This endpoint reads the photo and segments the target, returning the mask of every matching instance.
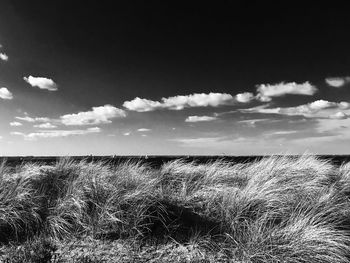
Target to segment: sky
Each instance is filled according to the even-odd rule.
[[[58,155],[248,155],[313,153],[318,154],[350,154],[350,22],[345,6],[320,4],[273,3],[268,1],[258,3],[243,1],[221,1],[208,4],[192,1],[41,1],[2,0],[0,7],[0,156]]]

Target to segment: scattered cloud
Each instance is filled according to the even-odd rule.
[[[128,136],[132,133],[130,132],[126,132],[122,134],[125,136]]]
[[[4,61],[8,61],[9,58],[7,54],[3,53],[0,53],[0,59]]]
[[[23,124],[19,122],[13,121],[15,122],[10,122],[10,126],[14,126],[14,127],[18,126],[22,126]]]
[[[1,88],[0,89],[0,97],[1,99],[5,99],[9,100],[13,99],[13,95],[7,88],[3,87]]]
[[[151,131],[151,129],[145,128],[141,128],[136,131],[142,132],[146,132]]]
[[[181,147],[198,148],[206,148],[211,147],[216,148],[220,148],[226,145],[227,147],[227,144],[235,141],[237,139],[230,139],[224,136],[219,136],[217,137],[207,137],[187,138],[181,138],[169,139],[169,141],[175,142],[180,144]]]
[[[34,117],[26,116],[22,117],[16,116],[15,118],[19,120],[33,123],[38,122],[46,122],[50,121],[50,119],[46,117]]]
[[[140,112],[145,112],[152,111],[157,109],[162,108],[162,103],[159,102],[146,99],[141,99],[143,98],[136,97],[136,98],[130,101],[125,101],[123,104],[123,106],[129,110]]]
[[[48,122],[40,124],[39,124],[32,126],[36,128],[47,129],[51,129],[56,128],[58,127]]]
[[[14,132],[10,132],[11,135],[26,136],[25,135],[23,132],[18,132],[16,131]]]
[[[287,94],[302,95],[309,95],[309,96],[314,94],[317,92],[317,88],[310,83],[311,82],[306,81],[306,82],[300,84],[293,82],[289,82],[287,83],[283,82],[275,84],[261,84],[257,85],[257,97],[260,101],[265,102],[271,101],[272,96],[273,97],[278,97],[283,96]]]
[[[190,123],[199,122],[205,122],[212,121],[217,119],[217,117],[207,116],[190,116],[185,119],[185,122],[192,122]]]
[[[42,89],[52,91],[57,91],[58,89],[58,85],[51,79],[44,77],[36,77],[30,76],[28,77],[24,77],[23,79],[29,84],[33,87],[37,87],[40,89]]]
[[[248,109],[240,109],[240,112],[247,113],[255,113],[272,114],[276,114],[292,116],[302,116],[310,118],[329,118],[335,114],[339,114],[338,117],[343,114],[336,113],[340,111],[350,109],[350,103],[346,102],[342,102],[338,103],[334,102],[330,102],[325,100],[318,100],[313,102],[306,104],[294,107],[287,107],[267,108],[270,104],[266,104],[261,106]]]
[[[26,134],[21,132],[12,132],[9,134],[13,135],[17,135],[22,136],[27,140],[35,140],[39,138],[50,138],[65,137],[75,135],[83,135],[102,132],[100,131],[102,130],[98,127],[92,127],[94,128],[90,128],[82,130],[41,130],[31,133]]]
[[[224,137],[201,137],[197,138],[185,138],[171,139],[171,141],[174,141],[179,142],[185,144],[200,144],[210,142],[215,142],[223,138]]]
[[[236,101],[240,102],[241,103],[247,103],[251,101],[255,98],[253,94],[254,93],[248,92],[243,92],[245,93],[240,93],[235,96]]]
[[[237,94],[234,98],[231,94],[223,93],[211,93],[207,94],[203,93],[196,93],[189,95],[180,95],[166,98],[162,98],[161,101],[155,101],[141,98],[137,97],[130,101],[124,101],[123,106],[129,110],[140,112],[144,112],[153,111],[158,109],[181,110],[185,108],[196,107],[216,107],[224,105],[231,105],[237,102],[246,103],[251,101],[253,95],[248,92],[245,93]]]
[[[117,118],[121,118],[126,117],[126,112],[123,110],[107,104],[107,105],[96,107],[92,107],[92,111],[81,112],[74,114],[67,114],[60,117],[62,123],[69,126],[72,125],[91,125],[111,123],[112,121],[109,119]]]
[[[348,115],[341,111],[337,112],[334,114],[332,114],[328,117],[331,119],[344,119],[348,118]]]
[[[284,130],[280,131],[274,131],[270,133],[264,135],[272,136],[275,135],[285,135],[294,134],[298,132],[299,131],[293,130]]]
[[[233,99],[232,95],[224,93],[211,93],[207,94],[201,93],[196,93],[191,95],[183,96],[176,96],[162,99],[164,106],[167,108],[175,110],[181,110],[187,107],[209,107],[207,106],[216,107],[222,105],[227,105],[233,103]]]
[[[251,119],[238,121],[236,122],[246,124],[251,127],[256,127],[256,123],[263,122],[271,122],[276,120],[266,119],[268,118],[264,118],[262,119]]]
[[[338,88],[343,86],[349,83],[350,83],[350,76],[345,76],[347,77],[330,77],[325,79],[325,82],[330,86]]]

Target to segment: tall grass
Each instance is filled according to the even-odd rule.
[[[165,164],[159,169],[153,169],[139,162],[127,162],[117,165],[112,165],[106,162],[92,162],[63,159],[50,167],[35,163],[25,164],[10,170],[4,163],[0,167],[0,229],[2,242],[24,239],[34,235],[43,235],[58,240],[64,240],[68,238],[88,236],[95,238],[149,240],[172,240],[183,244],[203,239],[198,244],[210,244],[210,249],[225,253],[228,258],[242,262],[325,262],[350,262],[350,165],[335,166],[327,161],[304,155],[298,157],[274,156],[250,163],[236,164],[219,160],[203,164],[189,163],[179,159]]]

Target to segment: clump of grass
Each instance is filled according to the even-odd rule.
[[[0,184],[0,242],[6,242],[13,239],[19,240],[24,236],[33,234],[41,222],[39,213],[40,207],[38,204],[38,200],[34,189],[30,187],[30,181],[28,178],[10,174],[8,173],[4,173],[4,168],[1,169]]]
[[[86,216],[87,223],[91,228],[93,235],[111,235],[118,236],[141,235],[147,228],[147,221],[152,216],[148,208],[156,201],[154,189],[154,173],[151,169],[140,163],[135,163],[129,162],[112,167],[107,164],[98,163],[86,165],[82,170],[84,175],[79,179],[78,186],[82,189],[84,201],[87,205]]]
[[[350,182],[350,165],[346,164],[338,167],[327,161],[304,155],[299,157],[279,156],[268,157],[251,163],[237,164],[219,160],[204,164],[190,163],[178,160],[164,164],[160,169],[155,170],[139,162],[127,162],[116,165],[105,162],[92,162],[63,159],[50,166],[38,164],[25,164],[14,169],[9,169],[3,164],[0,168],[0,230],[13,240],[19,240],[21,236],[28,237],[38,233],[60,241],[87,236],[97,239],[139,240],[158,247],[159,243],[174,242],[178,245],[176,249],[184,250],[193,249],[193,260],[211,260],[198,254],[210,251],[217,254],[224,253],[227,260],[258,263],[271,262],[290,262],[294,263],[315,262],[349,262],[350,254]],[[193,243],[194,238],[201,241]]]
[[[53,241],[47,238],[41,237],[36,237],[36,238],[28,240],[22,244],[14,244],[6,249],[6,255],[0,257],[1,262],[16,263],[47,263],[54,262],[55,255],[54,254],[57,248]]]

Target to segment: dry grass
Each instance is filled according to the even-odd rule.
[[[145,251],[142,246],[155,250],[153,262],[241,262],[249,263],[282,262],[300,263],[313,262],[321,263],[350,262],[350,164],[338,167],[312,156],[288,157],[266,157],[260,161],[244,164],[235,164],[220,160],[204,164],[187,163],[181,160],[166,163],[159,169],[153,169],[142,163],[128,162],[114,166],[104,162],[91,162],[63,159],[52,166],[37,164],[26,164],[10,170],[4,163],[0,167],[0,222],[1,242],[19,242],[37,236],[51,238],[63,247],[72,239],[107,240],[121,244],[138,244],[138,248],[133,247],[121,262],[128,262]],[[184,251],[192,256],[185,258],[178,257]],[[121,252],[114,252],[115,257],[121,260]]]

